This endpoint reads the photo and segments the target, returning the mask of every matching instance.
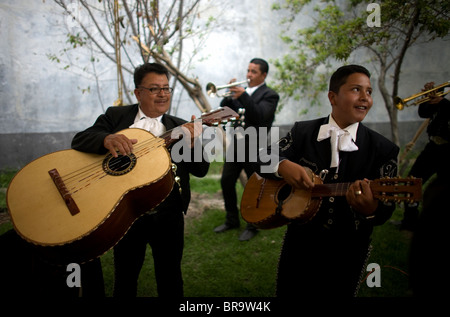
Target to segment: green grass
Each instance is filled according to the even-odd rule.
[[[268,230],[260,230],[259,234],[251,240],[246,242],[239,241],[238,237],[245,224],[241,219],[241,230],[232,230],[219,234],[212,231],[214,227],[223,223],[225,215],[225,211],[218,209],[210,209],[204,211],[199,217],[186,217],[185,234],[185,247],[182,265],[185,297],[271,297],[275,295],[275,285],[277,270],[277,264],[285,227]],[[409,296],[408,283],[408,258],[410,237],[406,232],[400,231],[390,221],[383,225],[375,228],[372,242],[373,250],[368,263],[379,263],[381,271],[381,287],[369,288],[365,282],[361,283],[359,297],[398,297]],[[214,194],[220,191],[220,179],[221,163],[213,163],[207,177],[201,179],[193,177],[191,181],[192,190],[196,192]],[[139,279],[138,296],[157,296],[151,249],[147,247],[147,256]],[[101,257],[104,275],[106,296],[112,296],[114,271],[112,250]],[[0,173],[0,180],[5,188],[15,172],[8,171],[8,173]],[[392,218],[394,220],[402,220],[402,208],[397,208]],[[6,223],[0,226],[0,235],[13,227],[11,223]],[[239,182],[236,187],[241,195],[243,189]],[[5,206],[4,195],[0,199],[0,205]]]

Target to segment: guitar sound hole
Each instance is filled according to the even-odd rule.
[[[278,202],[282,202],[286,200],[291,194],[292,190],[292,186],[288,185],[289,184],[284,184],[280,189],[277,194],[277,196]]]
[[[103,170],[108,174],[114,176],[118,176],[123,175],[131,171],[135,167],[137,159],[133,153],[129,155],[120,155],[116,158],[109,154],[104,158],[103,165]]]

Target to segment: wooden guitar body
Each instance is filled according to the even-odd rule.
[[[286,224],[294,220],[302,222],[306,222],[313,218],[320,206],[321,202],[321,198],[312,196],[311,190],[301,190],[293,188],[283,180],[276,180],[264,178],[255,173],[249,178],[241,200],[241,215],[245,221],[261,229],[269,229],[278,227]],[[320,177],[315,177],[311,174],[314,184],[322,184]]]
[[[81,263],[102,255],[118,242],[138,217],[154,208],[168,196],[173,188],[174,180],[170,156],[165,146],[157,146],[164,142],[145,130],[137,129],[127,129],[120,132],[130,138],[138,139],[133,156],[121,156],[116,160],[110,155],[89,154],[73,150],[65,150],[48,154],[26,165],[12,180],[7,192],[7,204],[14,227],[21,237],[37,246],[47,260],[59,264],[75,262]]]

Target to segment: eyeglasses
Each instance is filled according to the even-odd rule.
[[[161,87],[155,87],[149,88],[140,86],[139,88],[148,90],[150,93],[150,94],[154,95],[158,94],[162,91],[165,94],[171,94],[173,92],[173,88],[167,87],[159,88]]]

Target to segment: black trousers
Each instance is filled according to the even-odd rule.
[[[2,257],[0,264],[0,272],[4,272],[0,278],[0,296],[17,297],[43,297],[50,298],[55,297],[59,298],[90,297],[105,297],[103,274],[102,271],[101,262],[99,258],[80,265],[81,281],[81,290],[77,287],[69,287],[67,284],[67,277],[72,272],[67,272],[67,265],[55,265],[46,261],[31,244],[22,239],[15,231],[11,229],[0,236],[0,250]]]
[[[144,215],[137,220],[119,243],[115,246],[114,251],[115,280],[114,289],[114,296],[121,297],[135,297],[137,294],[137,284],[139,275],[144,262],[147,244],[152,248],[156,281],[157,285],[157,292],[160,297],[183,297],[183,282],[181,269],[181,265],[184,243],[184,215],[182,211],[162,210],[154,214],[148,214]]]
[[[232,227],[239,226],[239,209],[237,203],[236,183],[242,170],[244,170],[248,178],[255,172],[255,167],[253,164],[242,162],[225,162],[224,165],[221,180],[221,184],[224,201],[225,205],[226,213],[226,224]],[[247,228],[250,229],[255,227],[248,225]]]
[[[450,144],[446,144],[438,145],[431,141],[430,141],[416,159],[408,175],[423,179],[421,184],[425,184],[435,173],[443,179],[449,176],[448,161],[450,154]],[[418,204],[411,205],[405,204],[405,208],[403,224],[412,224],[414,227],[418,219],[419,215]]]
[[[414,296],[427,297],[438,300],[445,295],[437,291],[441,286],[450,284],[450,278],[448,274],[442,274],[442,271],[436,268],[441,267],[442,263],[446,263],[448,246],[450,243],[450,238],[448,234],[448,224],[450,220],[450,214],[448,211],[448,201],[447,196],[450,190],[450,186],[448,182],[448,178],[442,178],[438,177],[429,183],[423,195],[423,209],[411,242],[410,260],[410,279],[412,291]]]
[[[281,252],[278,266],[277,285],[277,297],[292,297],[301,301],[305,298],[321,298],[350,297],[355,296],[358,289],[359,283],[367,256],[370,242],[368,237],[355,236],[333,232],[318,225],[297,225],[291,224],[287,229]]]

